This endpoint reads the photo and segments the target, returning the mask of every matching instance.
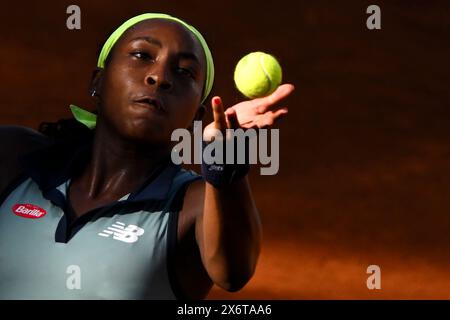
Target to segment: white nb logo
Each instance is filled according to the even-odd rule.
[[[141,228],[135,225],[129,225],[125,227],[125,223],[117,222],[110,227],[97,234],[103,237],[108,237],[113,234],[113,239],[128,243],[133,243],[137,241],[139,236],[144,235],[144,229]]]

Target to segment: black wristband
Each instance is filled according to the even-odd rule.
[[[237,164],[236,146],[235,149],[233,163],[226,163],[226,152],[225,141],[223,141],[223,164],[214,163],[210,164],[204,163],[206,162],[202,160],[201,168],[203,179],[217,188],[222,188],[231,184],[245,177],[248,173],[250,169],[249,161],[248,148],[248,143],[246,143],[245,152],[246,152],[244,164]],[[203,142],[203,150],[210,143],[203,141]]]

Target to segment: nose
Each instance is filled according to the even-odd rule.
[[[149,71],[146,76],[145,83],[151,85],[156,85],[162,89],[167,90],[171,89],[172,85],[172,81],[169,76],[167,70],[169,67],[164,65],[163,63],[158,64],[160,65],[153,64],[151,69]]]

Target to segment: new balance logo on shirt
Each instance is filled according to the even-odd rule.
[[[116,222],[110,227],[97,234],[106,238],[112,235],[113,239],[128,243],[133,243],[137,241],[140,236],[144,234],[144,229],[137,226],[131,224],[125,227],[125,224],[120,222]]]

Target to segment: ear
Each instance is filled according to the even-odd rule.
[[[206,107],[204,104],[200,104],[196,112],[193,120],[191,124],[187,129],[192,132],[193,130],[193,123],[194,121],[198,121],[202,120],[206,112]]]
[[[103,70],[104,69],[96,67],[98,68],[95,68],[92,74],[91,80],[89,88],[89,94],[92,96],[97,96],[100,94],[99,93],[101,82],[103,75]]]

